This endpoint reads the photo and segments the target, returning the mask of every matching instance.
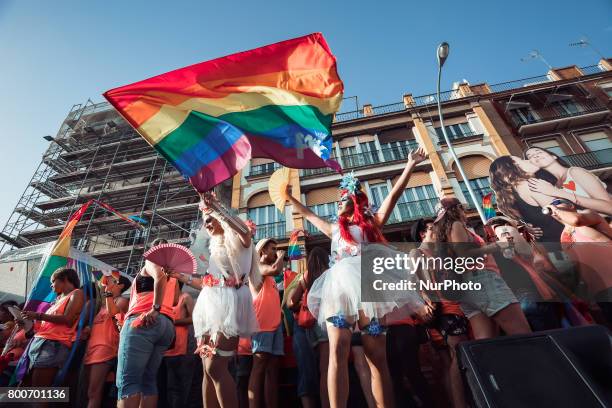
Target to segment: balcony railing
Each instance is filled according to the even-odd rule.
[[[398,219],[394,212],[388,222],[390,224],[403,222],[428,217],[432,217],[436,214],[435,207],[439,200],[438,198],[429,199],[407,202],[397,203],[400,218]]]
[[[286,222],[282,221],[282,222],[263,224],[257,225],[255,237],[255,241],[258,241],[262,239],[267,237],[272,238],[281,239],[285,238],[287,234],[286,229]]]
[[[612,148],[589,152],[570,155],[562,157],[569,165],[584,168],[590,170],[599,168],[612,166]]]
[[[258,176],[270,174],[274,172],[276,170],[280,168],[280,164],[279,164],[275,162],[270,162],[272,163],[268,163],[252,166],[250,170],[249,176]]]
[[[320,235],[323,233],[318,229],[311,223],[307,221],[306,224],[306,228],[307,232],[311,235]],[[320,218],[324,220],[332,223],[336,221],[338,216],[334,215],[322,215],[324,216],[319,215]]]
[[[343,169],[349,169],[371,165],[381,163],[380,158],[377,150],[372,152],[368,152],[342,156]]]
[[[302,175],[303,177],[307,177],[317,175],[329,174],[334,173],[334,170],[328,167],[324,167],[326,168],[308,169],[303,169],[302,171]]]
[[[418,143],[411,141],[406,145],[389,148],[382,149],[381,151],[383,158],[384,162],[404,160],[408,158],[408,153],[413,149],[418,148]]]
[[[520,128],[521,126],[566,118],[570,117],[574,117],[586,114],[607,110],[607,107],[597,102],[581,102],[570,105],[573,109],[571,110],[565,109],[560,106],[551,106],[535,110],[531,110],[527,111],[527,114],[520,116],[518,114],[512,115],[512,120],[516,127]]]
[[[448,136],[451,141],[457,141],[475,136],[482,136],[482,134],[474,131],[461,133],[459,134],[453,134],[447,131]],[[439,142],[441,143],[445,143],[445,140],[443,135],[441,131],[437,132],[439,137]]]

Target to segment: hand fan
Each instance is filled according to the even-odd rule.
[[[142,255],[144,258],[164,268],[168,271],[191,274],[195,273],[197,268],[197,262],[195,257],[191,251],[187,247],[176,244],[161,244],[150,249]]]
[[[286,189],[290,181],[291,169],[285,167],[281,167],[272,174],[269,181],[269,188],[268,192],[272,201],[280,212],[284,212],[285,204],[287,199],[286,194]]]

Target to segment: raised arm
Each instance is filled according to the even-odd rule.
[[[385,224],[389,218],[397,202],[406,188],[411,174],[417,164],[427,159],[427,155],[425,151],[421,146],[417,149],[411,150],[408,155],[408,160],[404,169],[400,177],[393,187],[389,195],[383,201],[375,216],[380,226]]]
[[[221,212],[214,209],[214,205],[221,207],[221,205],[215,197],[210,193],[199,193],[201,200],[201,208],[204,214],[208,214],[213,213],[226,221],[226,223],[232,230],[236,232],[244,248],[250,248],[252,241],[252,235],[248,226],[238,217],[232,215],[226,211]]]
[[[316,215],[315,213],[306,207],[298,200],[294,197],[293,197],[288,188],[286,195],[289,201],[293,206],[295,211],[296,211],[306,218],[309,222],[313,224],[317,229],[330,238],[332,237],[332,224]]]

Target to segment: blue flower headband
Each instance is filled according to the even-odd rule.
[[[355,195],[361,192],[362,190],[360,181],[355,177],[354,172],[346,174],[341,178],[340,188],[347,191],[350,195]]]

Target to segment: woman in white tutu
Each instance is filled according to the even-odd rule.
[[[393,407],[393,395],[392,384],[387,364],[385,327],[380,322],[388,312],[405,305],[417,313],[425,312],[417,292],[407,293],[405,301],[373,302],[361,302],[361,243],[386,243],[381,228],[387,221],[404,190],[415,166],[427,158],[424,149],[420,148],[410,152],[408,161],[402,174],[376,214],[370,212],[368,199],[359,182],[352,174],[343,177],[341,185],[341,196],[338,211],[339,218],[337,223],[332,224],[320,218],[288,193],[287,197],[297,211],[323,233],[331,239],[332,265],[314,283],[308,294],[308,308],[328,332],[330,348],[330,356],[328,368],[328,386],[330,407],[345,407],[348,400],[348,363],[352,331],[357,325],[361,331],[363,344],[372,375],[372,390],[378,406]],[[405,271],[386,271],[385,273],[400,275],[402,279],[409,279]],[[397,252],[386,246],[383,251],[394,257]]]
[[[228,369],[228,363],[235,354],[238,346],[239,337],[250,337],[258,328],[250,291],[246,284],[258,286],[261,280],[258,263],[252,243],[252,233],[241,220],[226,213],[211,208],[220,208],[220,205],[211,194],[203,194],[201,205],[205,228],[211,237],[209,246],[210,258],[208,269],[202,279],[180,274],[173,275],[179,280],[193,287],[201,290],[193,312],[193,321],[195,336],[198,341],[197,353],[202,357],[205,370],[202,390],[206,406],[236,407],[238,403],[235,383]]]

